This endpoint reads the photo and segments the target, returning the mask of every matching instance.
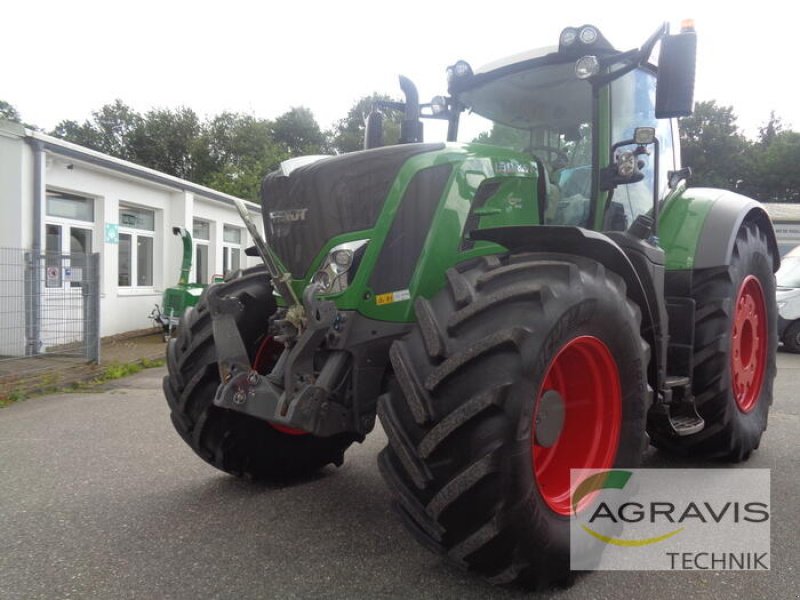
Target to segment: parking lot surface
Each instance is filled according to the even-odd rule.
[[[258,486],[220,473],[197,458],[173,430],[161,389],[162,367],[120,380],[99,393],[54,395],[21,402],[0,411],[0,599],[71,598],[503,598],[531,597],[518,590],[500,589],[450,567],[410,538],[390,509],[390,498],[377,470],[376,456],[387,440],[380,429],[347,453],[344,467],[327,469],[313,479],[283,487]],[[800,394],[800,356],[779,353],[774,405],[761,447],[742,468],[770,468],[772,481],[772,571],[766,572],[598,572],[581,575],[572,587],[540,593],[536,598],[643,598],[662,599],[715,598],[796,598],[800,584],[800,492]],[[643,467],[721,466],[680,462],[650,450]]]

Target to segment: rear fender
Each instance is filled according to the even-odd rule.
[[[736,193],[706,188],[689,188],[678,193],[667,202],[659,220],[659,233],[666,256],[667,270],[705,269],[730,265],[734,244],[740,227],[746,221],[756,223],[764,233],[775,258],[773,268],[776,272],[780,264],[780,254],[771,220],[761,204],[756,201]]]

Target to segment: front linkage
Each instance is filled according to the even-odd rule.
[[[353,347],[353,338],[359,337],[350,325],[354,318],[338,310],[333,302],[317,298],[318,285],[312,283],[304,291],[302,305],[298,302],[291,284],[291,275],[280,270],[267,243],[255,227],[243,203],[237,201],[237,209],[254,239],[256,248],[267,268],[273,286],[290,305],[288,309],[280,309],[270,320],[270,333],[276,340],[284,343],[286,348],[269,374],[261,375],[252,364],[234,317],[245,308],[238,299],[222,295],[223,287],[213,287],[208,291],[207,302],[211,316],[221,382],[214,399],[215,406],[244,413],[277,425],[323,437],[349,432],[364,436],[374,425],[374,411],[358,411],[356,402],[337,403],[337,394],[353,384],[354,361],[350,352],[342,349]],[[320,349],[325,344],[324,364],[319,365]],[[342,399],[350,394],[341,394]]]
[[[270,374],[262,376],[251,365],[233,316],[245,308],[237,299],[221,296],[215,287],[208,292],[208,304],[212,319],[214,337],[219,359],[219,366],[222,383],[218,389],[214,401],[217,406],[245,413],[272,423],[322,436],[330,436],[338,433],[361,430],[360,421],[351,409],[330,399],[335,390],[345,383],[349,360],[347,353],[342,350],[331,351],[318,375],[314,375],[314,357],[336,319],[342,320],[333,303],[315,299],[312,285],[304,296],[304,309],[307,316],[304,330],[283,354]],[[278,325],[273,319],[272,329]]]

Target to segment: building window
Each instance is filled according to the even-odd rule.
[[[67,193],[48,190],[46,194],[46,212],[48,216],[66,219],[83,221],[88,222],[94,222],[94,199]]]
[[[227,225],[223,225],[223,272],[225,275],[240,269],[241,257],[241,251],[242,229]]]
[[[207,284],[209,276],[209,249],[210,231],[211,227],[209,222],[199,219],[193,219],[193,235],[195,246],[195,258],[194,262],[195,278],[195,283]]]
[[[119,213],[119,222],[118,285],[122,287],[153,287],[155,211],[146,209],[126,206],[120,206]]]
[[[195,240],[200,240],[209,241],[210,237],[210,224],[209,222],[197,219],[193,219],[193,231],[192,235]]]

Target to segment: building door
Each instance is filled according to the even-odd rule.
[[[46,288],[80,288],[85,274],[87,262],[87,256],[92,253],[92,244],[93,230],[82,225],[74,225],[63,223],[47,223],[46,228],[46,264],[48,268],[46,280]]]

